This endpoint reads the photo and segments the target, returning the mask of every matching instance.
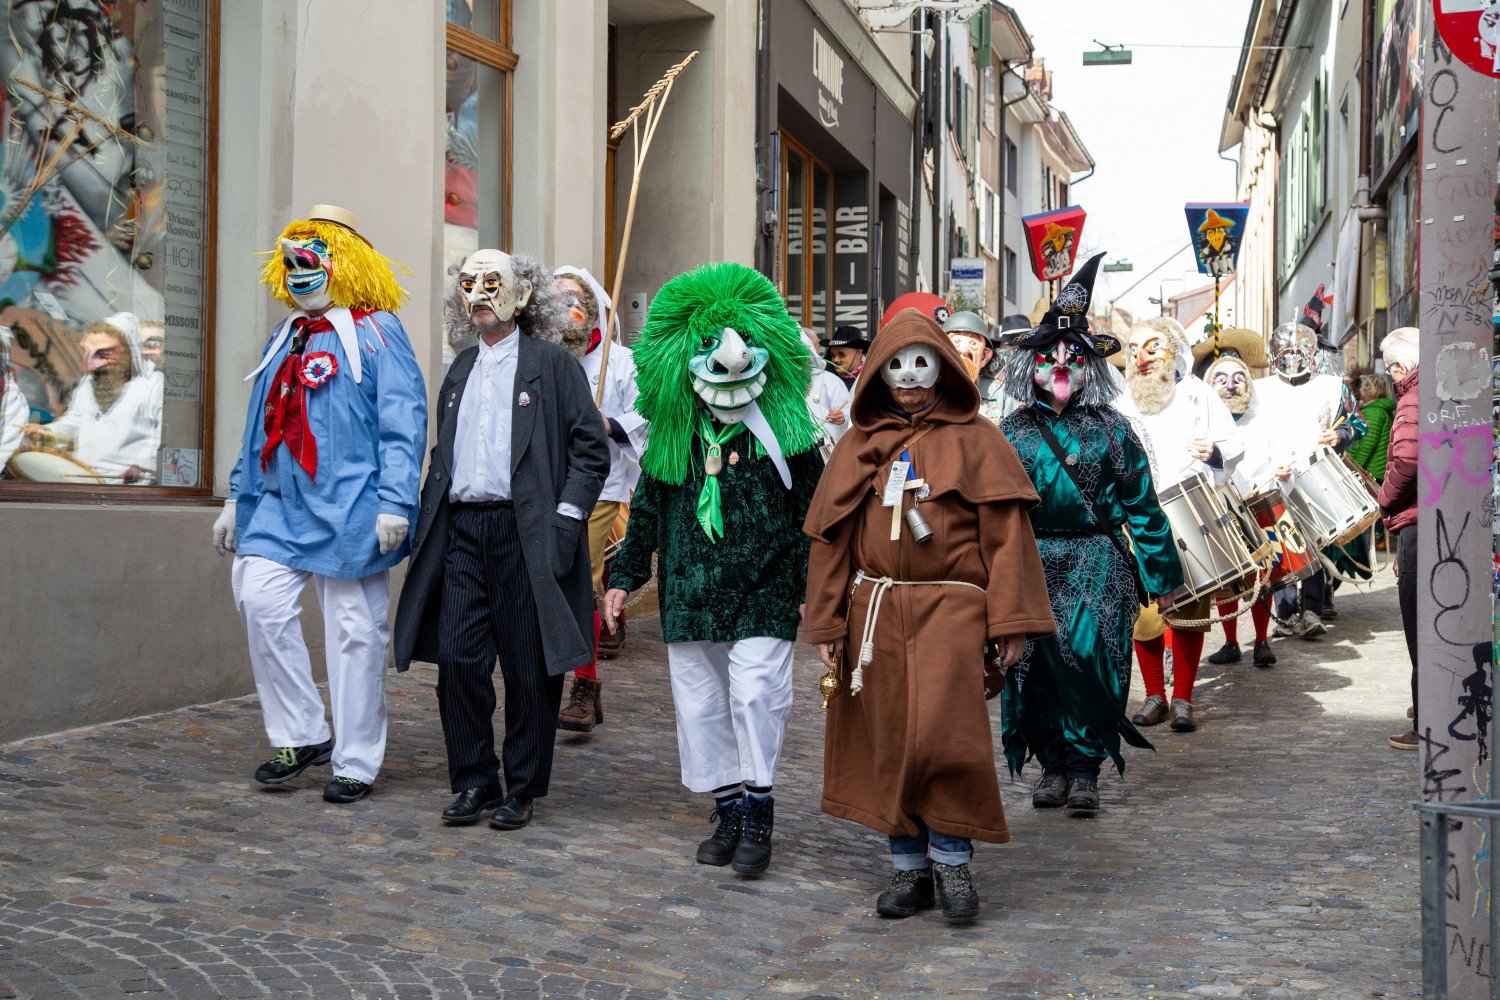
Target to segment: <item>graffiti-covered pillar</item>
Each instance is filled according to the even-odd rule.
[[[1467,66],[1454,55],[1434,27],[1432,3],[1425,10],[1420,160],[1420,424],[1418,438],[1418,617],[1420,789],[1423,800],[1453,803],[1490,797],[1494,593],[1492,587],[1493,457],[1492,288],[1489,282],[1495,219],[1498,80]],[[1489,946],[1489,823],[1457,818],[1451,824],[1446,891],[1448,981],[1451,998],[1488,998],[1493,967]]]

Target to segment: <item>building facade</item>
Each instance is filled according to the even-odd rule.
[[[753,104],[756,91],[755,11],[735,0],[449,0],[442,5],[370,0],[352,17],[348,5],[296,0],[147,0],[127,5],[61,3],[11,4],[6,17],[14,47],[1,59],[8,116],[0,268],[13,388],[24,398],[27,422],[46,424],[64,415],[88,364],[82,344],[89,325],[123,311],[141,318],[150,355],[135,374],[158,373],[158,414],[128,481],[106,482],[74,454],[0,462],[0,608],[4,608],[0,676],[10,695],[0,707],[0,741],[245,693],[253,689],[243,633],[230,593],[228,563],[211,549],[210,527],[226,494],[249,404],[248,374],[282,310],[258,282],[262,257],[285,224],[321,201],[352,209],[373,246],[410,269],[402,317],[432,390],[440,379],[448,348],[440,317],[448,265],[478,245],[513,248],[608,275],[630,187],[631,139],[611,151],[606,132],[665,70],[696,49],[700,54],[677,81],[643,173],[622,292],[644,298],[672,274],[709,259],[754,260],[757,236]],[[306,618],[310,648],[318,649],[321,617]],[[65,138],[81,156],[49,162]]]

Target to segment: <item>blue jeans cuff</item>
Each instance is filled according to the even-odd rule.
[[[932,861],[937,863],[952,866],[968,864],[972,856],[972,849],[950,850],[942,850],[932,846],[929,853]]]
[[[919,871],[929,868],[929,858],[924,854],[892,854],[893,867],[898,871]]]

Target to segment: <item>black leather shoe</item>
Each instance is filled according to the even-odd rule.
[[[523,828],[531,821],[533,814],[533,805],[532,800],[508,796],[491,817],[490,827],[500,830],[515,830]]]
[[[1257,640],[1254,645],[1252,661],[1255,667],[1268,667],[1276,664],[1277,658],[1271,649],[1269,642],[1265,640]]]
[[[912,916],[920,910],[932,908],[936,904],[933,873],[930,868],[915,871],[898,870],[893,874],[891,886],[877,897],[876,910],[881,917],[904,918]]]
[[[335,741],[330,740],[320,744],[298,747],[280,747],[275,756],[261,765],[254,774],[255,780],[263,784],[275,785],[287,782],[298,776],[309,766],[327,764],[331,759]]]
[[[504,792],[499,782],[492,782],[486,785],[466,790],[460,793],[451,805],[442,811],[441,816],[445,822],[454,825],[468,825],[477,821],[486,810],[492,809],[504,802]]]
[[[1096,778],[1080,776],[1069,781],[1066,805],[1068,814],[1073,817],[1088,817],[1097,814],[1100,808],[1100,800]]]
[[[337,776],[324,787],[323,794],[323,799],[328,802],[341,804],[352,803],[367,796],[372,788],[372,784],[344,776]]]
[[[699,844],[695,858],[698,863],[715,866],[728,865],[733,859],[741,837],[743,821],[743,798],[731,800],[715,807],[709,818],[715,825],[714,835]]]
[[[735,872],[744,875],[758,875],[766,871],[770,863],[772,852],[771,840],[774,824],[774,799],[770,797],[762,799],[747,794],[743,807],[743,827],[740,839],[733,856],[732,867]]]
[[[1206,658],[1208,663],[1216,665],[1226,665],[1241,662],[1241,650],[1237,643],[1227,641],[1220,649]]]
[[[946,920],[955,923],[966,923],[974,920],[978,913],[979,899],[973,884],[968,864],[952,866],[934,863],[933,867],[936,896]]]

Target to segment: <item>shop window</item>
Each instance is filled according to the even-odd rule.
[[[510,149],[512,72],[518,59],[511,49],[510,0],[447,0],[444,180],[444,266],[451,266],[479,247],[508,247],[510,243],[511,154]],[[453,348],[445,342],[445,361]]]
[[[209,194],[213,188],[217,3],[144,0],[115,4],[38,0],[6,5],[7,42],[0,50],[4,103],[0,232],[0,498],[61,500],[207,494],[212,471],[210,365],[213,241]]]
[[[833,214],[833,176],[825,165],[783,132],[780,184],[781,217],[780,222],[781,290],[787,302],[788,310],[801,326],[812,328],[821,340],[831,336],[833,323],[829,306],[832,283],[832,258],[829,227]]]

